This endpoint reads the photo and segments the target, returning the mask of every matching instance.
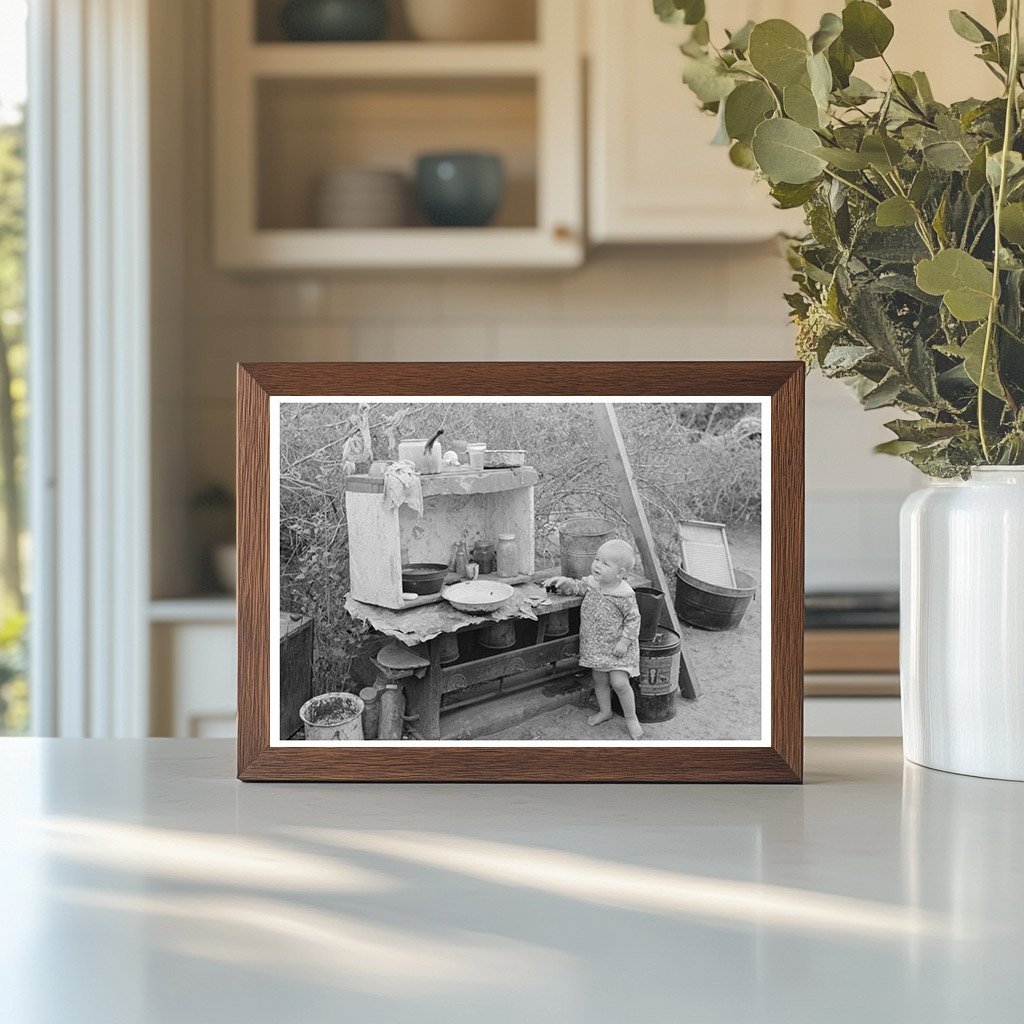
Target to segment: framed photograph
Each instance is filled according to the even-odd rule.
[[[238,776],[244,781],[797,782],[802,780],[803,618],[803,365],[797,362],[647,362],[643,363],[342,363],[246,364],[238,367]]]

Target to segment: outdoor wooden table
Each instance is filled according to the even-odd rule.
[[[406,678],[407,713],[412,719],[412,730],[420,739],[439,739],[442,702],[445,695],[511,677],[522,685],[555,673],[574,671],[578,663],[579,637],[577,633],[550,639],[546,637],[547,617],[554,613],[579,607],[583,598],[546,593],[538,581],[560,573],[556,567],[534,573],[534,581],[515,585],[512,597],[493,613],[478,615],[458,611],[445,601],[401,610],[383,608],[359,602],[349,595],[345,606],[347,611],[379,632],[392,637],[411,647],[427,642],[430,663],[422,678]],[[441,663],[442,635],[478,631],[495,622],[510,619],[533,620],[538,624],[536,636],[532,645],[496,651],[491,655],[445,665]],[[527,600],[536,597],[550,599],[550,604],[534,608]]]
[[[551,614],[580,607],[583,598],[546,593],[540,582],[561,572],[557,566],[535,571],[532,581],[513,585],[513,596],[493,613],[478,615],[459,611],[445,601],[397,610],[370,605],[347,596],[345,606],[351,616],[369,624],[372,628],[411,647],[426,643],[429,666],[421,677],[406,677],[407,710],[413,732],[419,739],[439,739],[442,704],[447,695],[504,680],[510,690],[578,670],[579,632],[554,638],[546,637],[547,619]],[[537,621],[537,631],[533,643],[446,665],[440,663],[443,634],[477,632],[495,622],[510,619]],[[633,587],[649,585],[647,578],[631,574],[629,581]],[[540,597],[552,603],[534,608],[527,599]]]

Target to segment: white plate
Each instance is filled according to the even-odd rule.
[[[477,580],[461,582],[444,588],[441,593],[442,597],[460,611],[483,613],[493,611],[513,595],[514,591],[510,585],[492,581]]]

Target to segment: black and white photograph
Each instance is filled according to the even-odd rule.
[[[271,745],[367,743],[721,746],[766,746],[770,741],[770,416],[767,398],[594,398],[272,397],[270,414],[271,658]]]

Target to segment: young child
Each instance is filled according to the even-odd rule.
[[[632,547],[623,540],[613,539],[602,545],[594,557],[590,575],[578,581],[564,576],[552,577],[544,582],[544,586],[553,586],[562,595],[582,595],[579,664],[592,670],[599,711],[587,720],[594,726],[611,718],[611,689],[618,695],[629,736],[636,741],[642,737],[643,730],[636,716],[634,695],[630,685],[630,676],[639,675],[639,640],[640,616],[634,592],[625,579],[635,563]]]

